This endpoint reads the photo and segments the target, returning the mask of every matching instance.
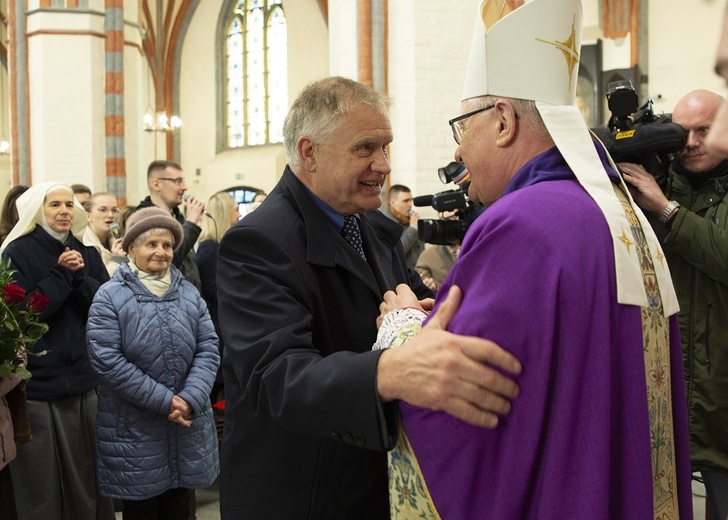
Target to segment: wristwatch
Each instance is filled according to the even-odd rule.
[[[663,211],[660,215],[659,218],[662,223],[666,223],[675,210],[679,209],[681,206],[677,201],[671,200]]]

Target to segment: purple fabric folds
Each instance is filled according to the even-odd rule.
[[[513,353],[525,367],[518,381],[522,393],[494,431],[473,427],[447,415],[400,404],[402,420],[434,502],[443,519],[652,519],[653,499],[649,420],[646,391],[641,312],[639,307],[617,304],[613,251],[609,230],[598,208],[574,178],[558,152],[553,148],[525,165],[512,181],[512,187],[470,227],[457,262],[439,292],[444,296],[453,283],[463,289],[463,302],[449,326],[449,331],[491,339]],[[676,459],[680,518],[692,518],[684,380],[677,320],[671,317],[671,373],[674,433]]]

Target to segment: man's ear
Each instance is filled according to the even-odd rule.
[[[299,138],[297,144],[297,149],[299,156],[301,166],[304,171],[311,172],[316,171],[317,159],[317,151],[316,146],[309,136],[304,135]]]
[[[495,105],[494,109],[498,118],[499,127],[496,141],[496,145],[500,147],[506,147],[514,142],[517,134],[518,117],[513,106],[510,102],[503,100],[498,100]]]

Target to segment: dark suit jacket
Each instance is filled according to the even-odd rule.
[[[395,442],[396,431],[393,405],[382,405],[376,390],[376,369],[380,352],[370,350],[376,338],[375,322],[383,293],[401,283],[409,283],[420,297],[431,296],[416,273],[407,269],[399,238],[402,228],[375,210],[362,215],[362,235],[369,266],[337,232],[295,175],[287,167],[281,180],[261,207],[243,219],[224,236],[219,251],[218,278],[219,319],[227,352],[223,368],[226,398],[225,429],[221,455],[221,510],[223,519],[389,519],[386,452]]]

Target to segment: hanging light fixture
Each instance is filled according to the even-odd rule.
[[[147,106],[146,112],[143,118],[143,129],[148,132],[173,132],[177,130],[181,127],[182,123],[181,119],[177,115],[168,116],[165,112],[155,111],[151,104],[153,100],[151,95],[152,91],[152,74],[150,70],[147,79],[147,99],[149,103]],[[154,102],[156,104],[156,89]]]
[[[164,112],[157,113],[156,121],[152,114],[149,111],[143,116],[144,130],[148,132],[173,132],[180,128],[182,124],[181,118],[173,115],[170,119]]]

